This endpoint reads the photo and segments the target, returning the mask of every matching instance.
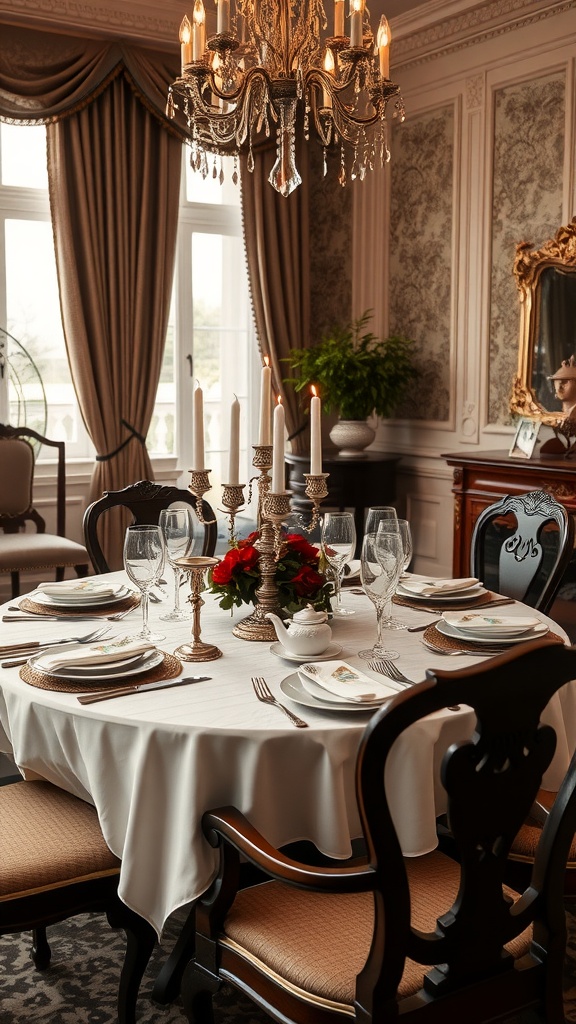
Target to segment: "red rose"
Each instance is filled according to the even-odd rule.
[[[296,594],[300,597],[310,596],[320,590],[325,582],[325,578],[308,565],[303,565],[289,583],[294,586]]]
[[[313,546],[303,537],[299,534],[286,534],[285,541],[291,550],[302,556],[303,559],[308,562],[317,562],[319,555],[319,549]]]
[[[243,572],[252,569],[258,560],[259,554],[257,550],[252,546],[247,547],[231,549],[217,566],[212,570],[212,578],[213,582],[219,585],[227,585],[238,571]]]
[[[239,541],[237,546],[241,549],[248,547],[252,547],[254,543],[259,537],[258,531],[253,531],[248,537],[244,539]]]

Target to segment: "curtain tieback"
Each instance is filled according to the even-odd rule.
[[[122,418],[121,422],[130,432],[130,434],[116,449],[109,453],[100,455],[96,455],[96,462],[105,462],[110,460],[116,456],[120,451],[124,449],[133,438],[137,439],[143,447],[145,447],[146,441],[145,437],[138,432],[135,428],[124,419]]]

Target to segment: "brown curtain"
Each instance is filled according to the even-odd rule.
[[[294,454],[307,454],[309,450],[308,418],[300,407],[307,404],[307,396],[302,401],[291,386],[283,385],[283,378],[292,375],[289,366],[281,361],[292,347],[309,347],[310,305],[309,205],[308,145],[303,141],[296,146],[297,164],[303,182],[288,198],[278,194],[267,181],[275,156],[270,147],[254,151],[254,171],[248,171],[246,157],[241,157],[242,206],[245,246],[256,331],[262,354],[269,356],[276,392],[281,394],[286,413],[286,425]]]
[[[144,443],[153,410],[168,319],[175,255],[182,143],[163,116],[168,85],[178,73],[178,58],[118,44],[44,33],[42,49],[30,44],[36,33],[5,25],[0,36],[0,117],[26,123],[47,122],[49,186],[63,324],[71,372],[83,417],[98,454],[90,490],[90,499],[153,474]],[[122,521],[106,516],[102,541],[108,562],[113,568],[122,565]]]
[[[181,146],[140,103],[123,75],[117,76],[90,106],[75,115],[47,126],[49,184],[64,330],[73,380],[84,420],[99,455],[90,487],[90,501],[107,491],[154,476],[144,442],[152,416],[162,360],[170,304],[177,225]],[[110,515],[104,518],[103,540],[109,565],[121,565],[122,525]]]

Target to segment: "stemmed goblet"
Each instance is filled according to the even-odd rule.
[[[184,572],[175,560],[192,555],[195,540],[192,513],[190,508],[186,507],[163,509],[160,513],[159,525],[162,531],[166,547],[166,555],[174,573],[175,587],[173,609],[159,617],[164,621],[181,621],[190,619],[190,612],[180,608],[180,590]]]
[[[345,565],[351,560],[354,554],[356,542],[356,532],[353,514],[344,512],[327,512],[323,518],[321,540],[322,551],[327,562],[332,570],[334,582],[335,606],[332,613],[338,617],[355,613],[342,607],[341,596],[341,581]]]
[[[142,630],[136,634],[136,638],[146,640],[153,643],[164,639],[163,635],[153,633],[148,626],[149,591],[160,579],[164,567],[165,557],[165,545],[163,535],[159,526],[145,525],[134,525],[127,527],[124,544],[124,566],[129,579],[141,590],[142,622]]]
[[[381,521],[377,531],[378,534],[391,533],[397,533],[400,537],[402,544],[402,566],[399,579],[400,579],[410,563],[413,551],[412,539],[410,525],[407,520],[401,519],[390,519]],[[383,622],[383,627],[391,629],[407,629],[407,624],[395,618],[390,614]]]
[[[397,514],[396,509],[392,506],[370,506],[367,512],[364,530],[365,533],[376,533],[379,527],[382,522],[397,521]]]
[[[364,659],[382,658],[393,659],[398,658],[398,652],[387,648],[382,639],[382,630],[389,608],[390,602],[398,581],[403,561],[402,541],[398,532],[390,531],[380,531],[376,533],[369,533],[364,536],[362,548],[360,570],[362,586],[366,594],[375,606],[377,623],[377,638],[373,648],[360,651],[359,656]]]

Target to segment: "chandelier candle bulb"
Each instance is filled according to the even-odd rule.
[[[262,368],[261,377],[260,412],[259,427],[259,446],[269,446],[271,443],[271,369],[268,361],[268,357],[265,357],[265,364]]]
[[[377,45],[379,56],[381,78],[388,79],[390,74],[390,53],[391,31],[386,17],[382,14],[377,35]]]
[[[324,70],[329,74],[333,75],[335,67],[334,57],[331,49],[327,47],[324,59]],[[323,105],[324,109],[330,109],[332,106],[332,99],[328,90],[324,88],[323,91]]]
[[[179,35],[181,47],[181,59],[182,73],[186,65],[191,63],[192,59],[192,46],[191,42],[192,36],[192,26],[186,14],[181,23]]]
[[[273,447],[272,480],[271,492],[275,494],[279,494],[285,491],[285,462],[284,455],[285,433],[285,412],[279,396],[278,402],[274,410],[273,437]]]
[[[219,34],[228,33],[230,29],[230,0],[217,0],[217,33]]]
[[[235,399],[231,406],[230,431],[229,462],[228,482],[230,486],[235,486],[239,485],[240,436],[240,402],[235,395]]]
[[[357,48],[363,46],[363,0],[351,0],[350,27],[350,47]]]
[[[194,391],[193,404],[193,470],[202,472],[205,468],[204,463],[204,427],[203,404],[203,391],[199,385]]]
[[[193,15],[193,60],[197,62],[201,60],[205,50],[205,9],[202,0],[195,0]]]
[[[344,0],[335,0],[334,7],[334,33],[335,37],[343,37],[345,33],[344,30],[345,21]]]
[[[310,427],[311,433],[310,462],[310,474],[314,476],[318,476],[322,474],[321,426],[321,401],[316,393],[316,389],[312,387],[313,396],[310,405]]]

